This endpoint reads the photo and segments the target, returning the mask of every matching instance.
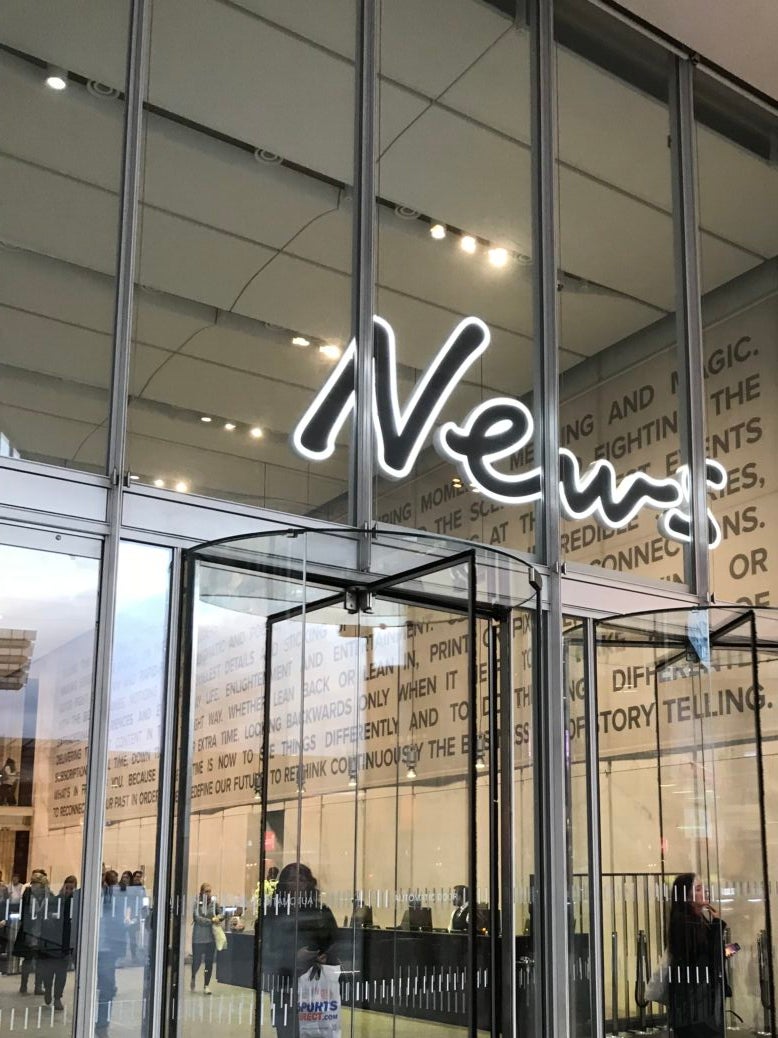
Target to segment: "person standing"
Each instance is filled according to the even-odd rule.
[[[19,778],[14,758],[7,758],[0,774],[0,805],[11,806],[16,806],[16,790]]]
[[[48,889],[48,878],[45,870],[37,869],[31,873],[30,885],[24,892],[21,900],[19,926],[14,945],[14,955],[22,959],[21,968],[20,994],[28,994],[28,986],[30,974],[35,972],[34,994],[43,994],[43,987],[37,971],[37,960],[41,942],[41,936],[44,920],[44,911],[47,907]]]
[[[192,965],[190,990],[194,992],[196,985],[196,977],[201,963],[204,963],[204,995],[211,995],[210,985],[216,949],[213,927],[221,923],[223,917],[216,901],[213,897],[211,885],[206,882],[201,884],[199,896],[193,907]]]
[[[143,962],[143,924],[147,910],[147,900],[143,871],[139,869],[132,873],[130,885],[127,891],[128,906],[127,919],[130,953],[131,960]]]
[[[49,894],[45,908],[37,964],[37,972],[43,991],[45,1004],[49,1006],[53,1002],[55,1011],[64,1011],[62,998],[75,946],[77,878],[72,875],[66,877],[57,898]]]
[[[100,1038],[108,1038],[112,1003],[117,992],[116,977],[116,969],[117,961],[124,951],[126,942],[125,907],[119,888],[119,879],[117,871],[109,869],[103,875],[100,925],[98,948],[97,983],[97,1016],[95,1033]]]
[[[669,973],[669,1021],[675,1038],[724,1038],[724,1000],[727,994],[724,966],[724,924],[707,898],[702,880],[690,872],[678,876],[672,886],[667,942]]]

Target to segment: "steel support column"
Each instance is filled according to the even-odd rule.
[[[126,427],[132,317],[132,300],[135,276],[143,101],[147,56],[147,0],[132,0],[129,35],[129,55],[127,75],[116,293],[114,324],[114,352],[108,446],[108,470],[112,481],[107,500],[108,533],[105,541],[101,571],[94,690],[89,729],[82,876],[82,894],[74,1012],[74,1034],[87,1036],[94,1032],[102,881],[102,854],[106,793],[110,700],[126,449]]]
[[[693,98],[693,65],[687,58],[673,57],[671,66],[670,125],[672,168],[678,348],[678,390],[683,458],[690,471],[690,500],[692,523],[692,540],[686,555],[686,580],[703,601],[709,601],[711,592],[708,542],[707,493],[705,478],[705,394],[703,352],[697,199],[696,149]]]

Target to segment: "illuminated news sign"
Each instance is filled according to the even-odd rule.
[[[399,480],[409,475],[445,404],[469,368],[489,348],[490,332],[482,320],[468,316],[456,326],[413,390],[403,410],[398,404],[396,346],[392,328],[384,319],[374,317],[374,389],[372,405],[378,466],[386,476]],[[542,474],[539,466],[519,474],[502,472],[496,465],[525,448],[532,442],[534,426],[530,411],[519,399],[498,396],[480,403],[467,414],[461,424],[445,422],[433,433],[436,450],[453,463],[467,482],[492,500],[505,504],[529,503],[542,497]],[[689,542],[691,533],[690,479],[687,465],[678,469],[674,476],[655,478],[639,470],[618,480],[612,463],[601,458],[582,471],[577,457],[566,448],[559,449],[560,498],[564,516],[576,520],[592,517],[611,530],[625,527],[646,506],[659,511],[658,526],[665,537]],[[337,435],[354,407],[356,346],[353,341],[292,433],[293,448],[307,460],[322,461],[333,455]],[[728,473],[717,461],[706,460],[706,484],[712,491],[725,488]],[[708,542],[712,549],[722,541],[720,527],[708,509]]]

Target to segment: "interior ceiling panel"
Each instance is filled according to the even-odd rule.
[[[108,274],[114,273],[116,261],[118,213],[118,196],[104,189],[87,185],[14,159],[0,157],[0,181],[3,186],[3,204],[0,216],[0,238],[6,243],[19,246]]]
[[[169,350],[177,350],[203,328],[211,328],[217,312],[212,307],[163,292],[155,292],[150,289],[137,287],[135,291],[135,318],[134,331],[136,341]]]
[[[378,261],[378,279],[380,284],[448,309],[452,315],[452,327],[458,315],[474,314],[489,322],[528,335],[532,332],[532,296],[531,267],[522,265],[512,259],[505,268],[497,269],[489,263],[483,250],[477,255],[469,255],[460,250],[456,236],[451,236],[439,241],[432,239],[427,225],[416,221],[404,221],[391,212],[381,212],[379,216]]]
[[[349,277],[336,271],[314,266],[291,256],[280,254],[246,287],[234,309],[238,312],[294,331],[303,330],[344,346],[350,337],[351,282]]]
[[[351,63],[277,30],[243,10],[211,0],[168,0],[155,5],[152,26],[149,98],[152,103],[228,135],[272,151],[306,167],[316,169],[342,182],[351,181],[353,156],[354,71]],[[218,66],[219,75],[210,75],[208,71]]]
[[[111,333],[113,328],[114,306],[114,278],[24,251],[0,247],[0,302],[94,330]]]
[[[223,328],[217,325],[197,334],[182,350],[185,355],[229,366],[257,376],[271,376],[299,386],[312,395],[323,385],[333,368],[333,362],[320,354],[315,345],[302,349],[291,345],[288,339],[284,342],[261,334],[251,335]]]
[[[669,212],[671,208],[671,157],[668,145],[669,121],[667,108],[656,100],[570,52],[557,48],[559,155],[562,162]]]
[[[128,0],[36,0],[33,11],[28,0],[2,0],[2,38],[7,45],[78,73],[88,79],[93,79],[120,89],[124,88],[130,5]]]
[[[288,246],[286,251],[291,255],[310,260],[323,266],[333,268],[344,273],[350,273],[352,258],[352,238],[353,202],[351,197],[342,192],[339,198],[336,192],[331,195],[328,207],[310,219],[306,226],[300,225],[300,229]]]
[[[216,423],[208,425],[199,422],[197,416],[189,413],[184,418],[181,413],[152,401],[141,400],[130,402],[131,432],[190,449],[194,452],[202,451],[240,458],[252,464],[269,464],[285,466],[292,469],[308,468],[309,462],[293,452],[286,436],[279,438],[268,436],[260,440],[251,439],[242,428],[229,433]],[[345,475],[348,465],[348,451],[342,445],[326,463],[322,475],[340,478]],[[137,468],[137,456],[133,453],[133,463]],[[163,464],[163,459],[157,459],[158,466]],[[147,464],[153,464],[152,457]]]
[[[238,5],[326,48],[333,50],[344,57],[353,58],[356,34],[356,0],[296,0],[292,3],[287,0],[234,0]]]
[[[117,192],[120,179],[124,105],[114,98],[96,98],[84,87],[74,82],[67,91],[56,92],[44,87],[42,69],[5,52],[0,52],[0,96],[4,97],[0,110],[0,137],[3,152],[37,163]]]
[[[274,251],[243,239],[226,235],[207,227],[143,206],[138,280],[145,286],[173,293],[213,306],[229,309],[244,285],[275,255]]]
[[[151,399],[158,400],[208,415],[213,414],[285,432],[294,415],[302,414],[310,401],[310,392],[283,381],[275,380],[269,384],[261,378],[227,368],[216,369],[211,365],[194,357],[174,356],[154,377],[145,395]],[[287,378],[287,373],[279,363],[278,378]],[[204,432],[212,431],[194,419]]]
[[[771,164],[701,126],[697,133],[698,158],[699,206],[702,227],[767,258],[775,257],[778,238],[778,163]],[[772,204],[765,205],[765,199],[772,199]]]
[[[111,377],[113,349],[113,336],[0,305],[0,359],[2,363],[82,383],[108,387]]]
[[[317,216],[338,206],[339,188],[291,169],[258,161],[252,154],[196,131],[152,115],[146,137],[146,158],[143,199],[148,204],[269,246],[280,247]]]
[[[718,237],[714,237],[703,231],[700,236],[702,291],[706,292],[727,282],[745,271],[761,264],[761,260],[751,254],[727,244]]]
[[[443,93],[442,102],[518,141],[528,143],[530,139],[530,114],[529,35],[525,28],[511,27],[510,31],[503,35],[455,82]]]
[[[499,36],[511,27],[511,21],[488,5],[472,0],[386,0],[381,6],[380,31],[380,69],[382,74],[409,86],[431,97],[436,97],[470,66]],[[456,26],[456,31],[451,31],[450,26]]]
[[[671,216],[614,191],[579,173],[563,169],[559,178],[560,232],[561,264],[565,272],[626,294],[666,311],[674,309],[675,285],[673,267],[673,228]]]
[[[561,340],[567,349],[590,357],[608,346],[639,330],[652,324],[662,317],[656,311],[627,299],[595,293],[570,292],[563,289],[560,296]]]
[[[382,157],[379,170],[379,193],[425,213],[432,218],[522,253],[531,254],[530,153],[528,149],[443,109],[431,108],[408,129]]]
[[[40,374],[4,367],[0,387],[0,402],[27,410],[95,424],[105,421],[108,409],[107,391],[101,388],[44,376]]]
[[[32,456],[60,464],[66,464],[73,459],[77,451],[81,464],[97,469],[105,466],[105,447],[107,435],[104,427],[92,435],[98,423],[46,412],[46,422],[40,421],[44,409],[38,400],[32,410],[2,401],[0,405],[0,429],[9,439],[12,445],[16,442],[24,444],[24,457]]]

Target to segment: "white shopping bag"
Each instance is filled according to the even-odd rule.
[[[300,1038],[341,1038],[340,1007],[341,1006],[339,981],[341,969],[340,965],[321,965],[317,964],[298,978],[297,1012],[299,1033]]]

